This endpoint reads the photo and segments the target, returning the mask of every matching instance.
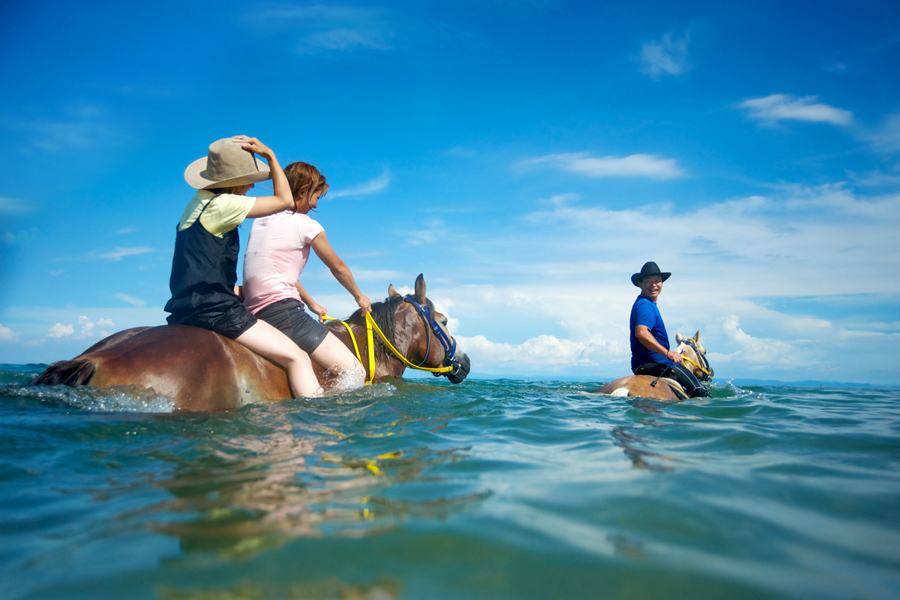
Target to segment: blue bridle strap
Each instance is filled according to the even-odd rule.
[[[445,363],[451,363],[455,361],[456,345],[455,340],[447,334],[445,330],[438,324],[428,310],[417,302],[412,296],[408,295],[403,299],[413,305],[431,329],[441,344],[445,351]]]

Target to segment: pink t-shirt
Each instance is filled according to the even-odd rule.
[[[308,259],[312,242],[325,228],[305,214],[287,211],[256,219],[252,226],[244,258],[243,273],[244,304],[252,313],[256,313],[264,307],[277,301],[290,298],[301,299],[295,285]]]

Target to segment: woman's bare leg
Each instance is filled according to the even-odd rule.
[[[365,371],[360,363],[347,346],[342,343],[333,333],[329,332],[310,357],[326,371],[330,371],[337,379],[337,387],[341,390],[355,389],[364,385],[365,377]]]
[[[236,341],[278,364],[286,369],[292,391],[295,396],[314,397],[320,396],[322,391],[312,367],[310,357],[282,332],[264,321],[259,320],[256,324],[239,336]]]

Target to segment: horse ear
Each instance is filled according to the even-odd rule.
[[[700,332],[700,330],[698,329],[695,335],[692,339],[696,342],[699,342]]]
[[[426,302],[426,286],[424,278],[422,274],[419,274],[415,282],[415,297],[417,302],[424,305]]]
[[[389,298],[392,298],[400,295],[396,290],[392,284],[390,284],[389,287],[388,292]]]
[[[682,335],[681,335],[679,331],[677,331],[676,334],[676,343],[680,344],[683,340],[684,339]]]

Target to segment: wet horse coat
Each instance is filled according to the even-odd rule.
[[[234,409],[251,402],[279,400],[292,397],[286,374],[280,367],[236,342],[204,329],[182,325],[167,325],[158,327],[140,327],[119,332],[99,342],[74,359],[53,364],[34,380],[35,384],[89,385],[98,388],[129,385],[139,385],[170,398],[178,409],[193,411],[213,411]],[[373,314],[394,345],[410,361],[421,366],[440,367],[446,358],[443,347],[433,339],[434,333],[422,321],[416,308],[406,301],[390,286],[387,302],[373,304]],[[402,375],[406,366],[390,354],[376,349],[375,380]],[[364,358],[367,347],[364,317],[358,310],[348,321]],[[447,318],[436,312],[425,296],[425,284],[421,274],[416,281],[415,301],[427,308],[435,321],[445,327]],[[329,323],[329,328],[353,350],[350,334],[341,323]],[[466,366],[465,373],[450,379],[455,383],[464,379],[468,371],[468,358],[461,354]],[[328,375],[317,369],[320,382],[328,384]],[[368,364],[362,364],[368,375]]]

